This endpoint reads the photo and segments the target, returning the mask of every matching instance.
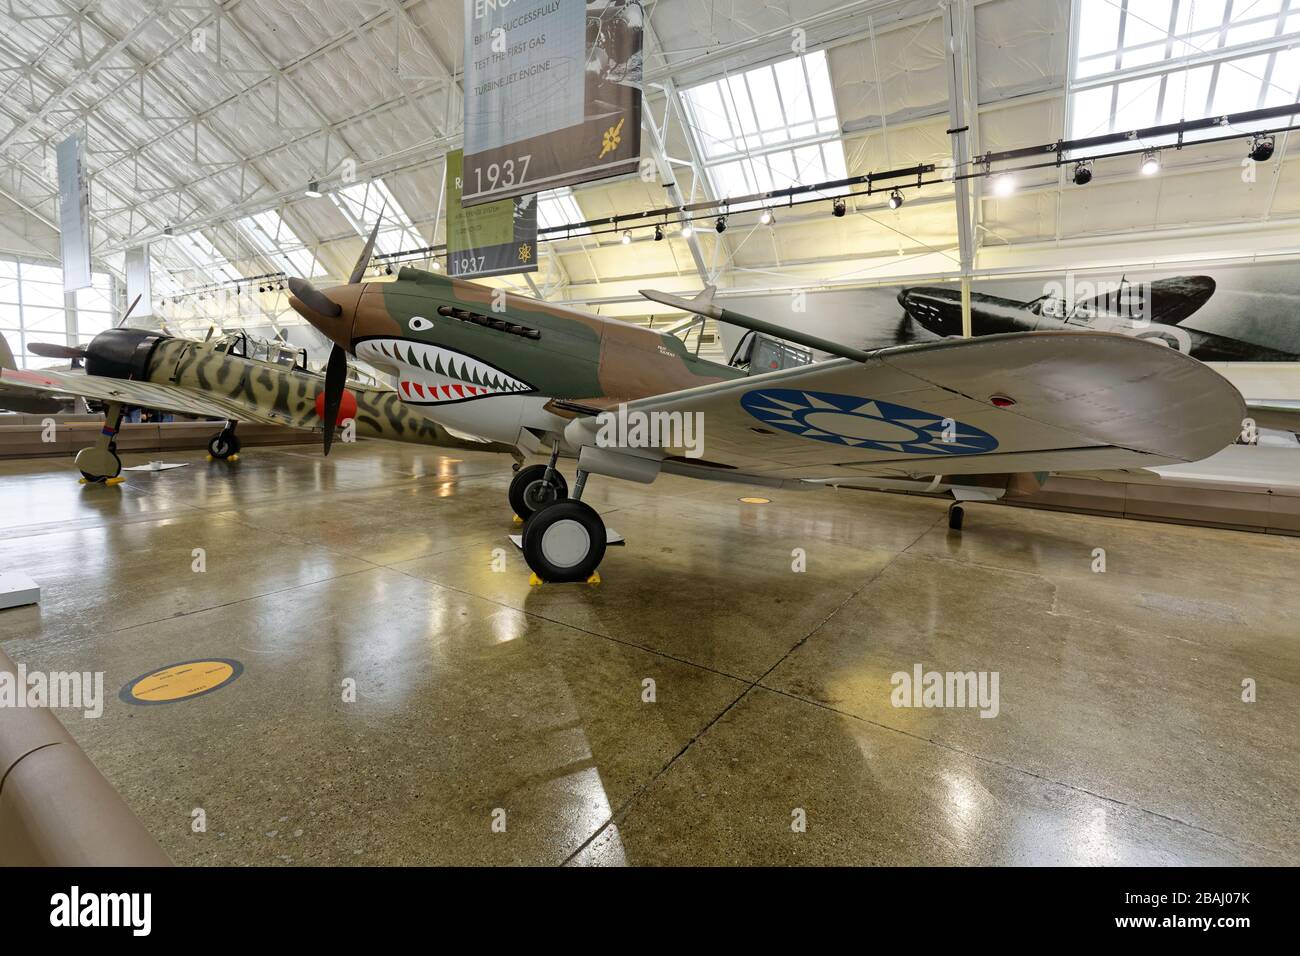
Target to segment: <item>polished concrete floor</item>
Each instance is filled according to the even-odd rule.
[[[131,475],[121,487],[79,486],[68,461],[0,461],[0,568],[24,569],[44,587],[42,606],[0,612],[0,645],[31,669],[104,671],[108,703],[101,719],[60,712],[77,739],[179,864],[1055,864],[1298,863],[1300,850],[1300,540],[988,506],[969,507],[964,534],[949,533],[942,501],[858,492],[770,492],[667,478],[649,487],[593,478],[586,497],[629,542],[607,552],[601,585],[530,585],[524,560],[509,543],[508,458],[368,443],[340,447],[325,461],[314,446],[252,449],[234,466],[180,453],[188,468]],[[924,670],[998,672],[1000,712],[893,707],[891,674]],[[133,678],[169,664],[206,658],[237,659],[245,669],[237,681],[204,696],[151,707],[123,703],[116,692]],[[1243,680],[1256,682],[1257,702],[1242,702]],[[206,833],[190,826],[196,808],[206,813]],[[194,548],[205,549],[206,571],[194,572]],[[1096,548],[1105,549],[1106,571],[1093,571]],[[757,492],[771,504],[740,503]]]

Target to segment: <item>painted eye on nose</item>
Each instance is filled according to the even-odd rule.
[[[428,330],[433,327],[433,323],[429,320],[423,317],[415,316],[410,319],[409,324],[410,330],[416,332]]]

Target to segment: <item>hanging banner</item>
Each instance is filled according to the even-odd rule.
[[[464,200],[465,206],[637,171],[640,154],[643,13],[640,0],[466,0]]]
[[[58,144],[56,150],[59,203],[60,240],[64,291],[70,292],[91,286],[91,263],[88,184],[85,176],[83,146],[79,134],[74,133]]]
[[[128,249],[125,254],[126,302],[130,305],[139,295],[139,301],[132,313],[132,318],[143,316],[152,316],[154,313],[151,295],[150,252],[148,244]]]
[[[463,175],[461,149],[448,153],[446,162],[447,232],[447,274],[458,277],[485,276],[536,271],[537,223],[535,195],[499,200],[467,208],[462,205]]]

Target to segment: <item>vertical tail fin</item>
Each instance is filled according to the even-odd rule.
[[[9,369],[17,369],[17,365],[13,354],[7,340],[4,335],[0,332],[0,368]]]

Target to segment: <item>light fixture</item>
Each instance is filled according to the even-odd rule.
[[[433,259],[431,262],[431,268],[435,271],[441,271],[441,264],[439,260]]]
[[[385,274],[391,276],[393,273],[393,269],[391,264],[387,264],[385,268]]]
[[[624,245],[629,245],[632,241],[632,237],[630,231],[625,230],[622,234],[620,242]]]
[[[996,197],[1007,197],[1014,193],[1016,188],[1016,182],[1014,177],[1009,173],[1002,173],[995,178],[993,184],[993,191]]]
[[[768,208],[764,208],[760,216],[760,223],[764,225],[768,225],[772,223],[773,219],[772,211]]]
[[[1161,163],[1159,153],[1156,149],[1149,149],[1143,152],[1140,168],[1140,172],[1144,175],[1149,176],[1156,175],[1161,170]]]
[[[689,222],[682,225],[681,234],[683,238],[688,238],[692,236],[694,231],[693,228]]]
[[[1270,159],[1274,154],[1275,142],[1273,135],[1265,136],[1252,136],[1250,145],[1249,158],[1256,162],[1264,162]]]
[[[888,200],[888,204],[891,209],[896,210],[902,206],[904,202],[904,199],[901,193],[898,189],[894,189],[891,193]]]
[[[720,216],[716,219],[715,226],[716,231],[720,234],[725,232],[727,227],[727,221],[725,216]]]
[[[656,224],[654,228],[654,241],[658,242],[664,240],[664,231],[661,225]]]
[[[318,181],[312,180],[309,183],[305,192],[305,196],[312,198],[319,198],[323,195],[320,190]]]
[[[1073,171],[1073,180],[1074,184],[1082,186],[1087,184],[1093,179],[1092,162],[1089,160],[1082,160],[1075,164]]]
[[[847,209],[846,204],[842,198],[837,198],[833,200],[832,209],[832,215],[837,218],[841,218],[845,216]]]

